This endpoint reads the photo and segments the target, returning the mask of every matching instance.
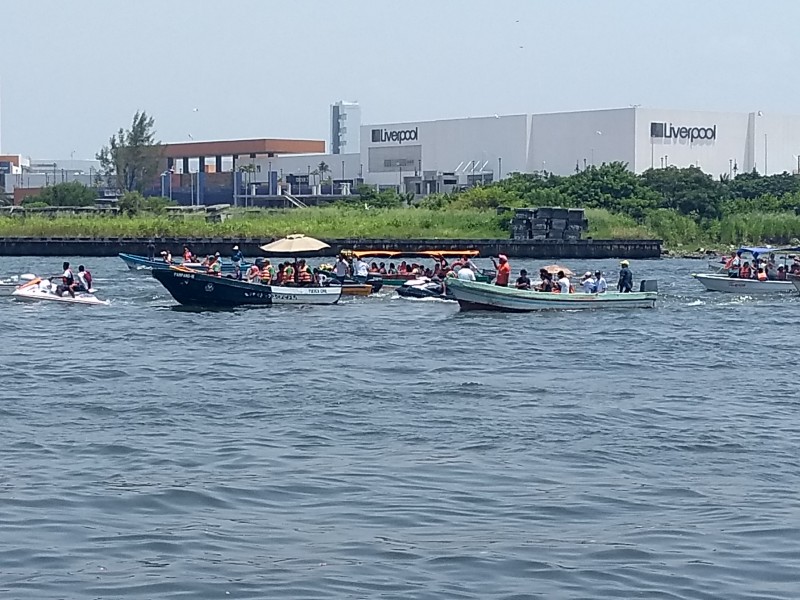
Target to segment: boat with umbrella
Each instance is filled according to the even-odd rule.
[[[316,256],[320,251],[331,248],[328,244],[318,239],[301,234],[293,234],[264,245],[260,246],[261,250],[268,254],[279,256],[286,256],[296,260],[305,256]],[[349,281],[344,281],[340,286],[344,295],[367,295],[376,291],[374,283],[361,283]],[[376,288],[380,289],[382,282]],[[324,273],[330,277],[331,273]]]
[[[764,295],[790,293],[795,292],[795,286],[792,281],[769,279],[763,281],[756,279],[749,279],[729,276],[723,266],[722,272],[693,274],[692,276],[709,291],[732,293],[743,295]],[[788,252],[800,252],[800,248],[794,247],[773,248],[767,247],[741,247],[738,251],[742,263],[746,262],[757,263],[760,257],[767,256],[783,258],[784,269],[788,267],[786,259],[794,257]],[[754,266],[753,271],[757,270]]]

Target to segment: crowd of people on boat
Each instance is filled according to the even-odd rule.
[[[792,260],[792,264],[778,264],[774,253],[771,253],[765,258],[757,252],[752,253],[752,262],[743,257],[743,250],[731,254],[725,263],[724,268],[729,278],[750,279],[761,281],[786,281],[789,275],[800,275],[800,256],[794,255],[787,256]]]
[[[324,285],[330,283],[343,283],[349,280],[364,284],[371,275],[412,279],[423,278],[446,282],[447,278],[456,278],[466,281],[476,281],[479,274],[484,273],[467,254],[449,262],[444,256],[431,256],[434,260],[434,266],[403,260],[398,263],[378,261],[368,263],[358,254],[340,253],[333,265],[322,265],[314,270],[305,259],[283,262],[275,265],[267,258],[258,258],[251,264],[247,266],[239,245],[234,245],[230,259],[233,269],[226,277],[254,283],[289,286]],[[526,269],[522,269],[512,285],[511,278],[512,270],[507,255],[501,254],[491,258],[494,268],[494,284],[498,286],[552,293],[576,293],[576,287],[570,280],[571,273],[564,269],[540,269],[538,282],[532,282]],[[219,252],[202,258],[192,253],[188,246],[184,246],[181,258],[184,264],[196,265],[210,275],[222,276],[222,258]],[[578,286],[580,292],[594,294],[608,292],[608,284],[602,271],[588,271],[583,275]],[[621,293],[633,292],[633,275],[627,260],[621,261],[617,290]],[[160,255],[165,262],[174,264],[170,250],[163,250]],[[800,270],[800,260],[795,260]]]
[[[539,269],[539,280],[536,284],[532,282],[526,269],[521,269],[520,274],[513,285],[516,289],[565,294],[576,293],[576,289],[570,279],[569,274],[564,268],[551,268]],[[582,293],[593,294],[604,293],[608,292],[608,284],[602,271],[598,270],[594,272],[586,271],[581,280],[579,286]],[[620,270],[617,288],[620,293],[629,293],[633,291],[633,276],[628,260],[623,260],[620,264]],[[495,285],[507,287],[509,283],[511,269],[506,255],[500,255],[495,263],[497,271]]]

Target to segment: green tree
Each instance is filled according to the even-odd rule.
[[[323,179],[325,179],[325,175],[331,171],[330,167],[322,160],[317,167],[318,174],[320,183],[321,184]],[[331,188],[332,190],[332,185]]]
[[[79,182],[74,181],[66,183],[60,183],[53,186],[45,187],[38,195],[25,198],[22,202],[23,206],[30,206],[34,203],[50,206],[92,206],[96,204],[97,200],[97,195],[95,191]]]
[[[641,180],[649,189],[658,193],[661,197],[659,207],[677,210],[680,214],[692,216],[697,219],[714,219],[720,216],[723,204],[729,193],[724,183],[717,181],[697,167],[682,168],[672,167],[661,169],[650,169],[641,174]]]
[[[101,165],[101,171],[107,185],[128,191],[141,191],[157,177],[159,162],[162,152],[162,145],[155,140],[154,119],[143,111],[137,111],[133,118],[131,128],[127,130],[121,129],[109,139],[109,144],[101,149],[96,156]]]

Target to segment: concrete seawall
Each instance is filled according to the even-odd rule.
[[[341,249],[368,250],[394,250],[411,252],[425,250],[453,250],[474,249],[479,250],[482,256],[495,256],[501,253],[515,258],[592,259],[623,258],[644,259],[661,257],[661,240],[551,240],[539,241],[500,239],[478,240],[472,239],[464,240],[420,239],[410,240],[374,239],[327,239],[332,248],[319,254],[325,256],[334,256]],[[145,255],[149,244],[153,243],[157,253],[166,248],[176,256],[180,255],[184,244],[188,245],[194,253],[211,254],[217,251],[224,255],[230,254],[232,245],[238,244],[246,256],[264,255],[258,247],[273,240],[269,238],[96,238],[40,238],[0,237],[0,256],[28,256],[61,257],[85,256],[94,257],[112,257],[121,252]]]

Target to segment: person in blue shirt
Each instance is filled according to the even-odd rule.
[[[618,290],[621,293],[630,293],[633,289],[633,275],[629,267],[629,262],[626,260],[622,260],[620,264],[621,268],[619,273]]]
[[[233,253],[231,257],[232,262],[234,267],[234,278],[240,280],[242,279],[241,265],[244,259],[243,254],[240,250],[238,245],[233,246]]]

